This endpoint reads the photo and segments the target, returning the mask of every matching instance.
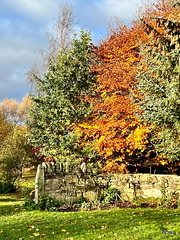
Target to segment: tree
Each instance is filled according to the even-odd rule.
[[[48,32],[46,34],[47,38],[48,50],[42,49],[44,50],[40,50],[43,62],[42,66],[40,66],[36,63],[32,68],[26,75],[27,81],[33,85],[35,84],[34,80],[35,82],[34,74],[40,78],[42,78],[44,73],[46,72],[49,66],[51,60],[55,59],[57,56],[59,51],[63,49],[67,49],[70,45],[72,40],[73,35],[76,22],[76,17],[74,13],[74,9],[72,5],[67,2],[65,2],[60,5],[57,19],[54,19],[55,23],[54,22],[53,29],[54,30],[52,33]]]
[[[82,138],[82,143],[86,142],[86,146],[88,146],[95,149],[105,165],[104,170],[109,171],[128,171],[128,166],[131,165],[136,166],[143,164],[153,156],[153,148],[149,141],[149,130],[137,116],[136,113],[139,109],[133,102],[131,98],[132,91],[135,91],[135,87],[136,82],[135,77],[138,71],[137,64],[140,60],[139,55],[139,38],[144,39],[144,33],[140,27],[135,25],[132,29],[122,25],[117,31],[112,31],[109,37],[104,41],[102,43],[100,47],[96,49],[96,54],[99,60],[99,64],[94,67],[94,71],[97,72],[97,83],[94,87],[94,94],[91,96],[87,96],[88,101],[92,103],[93,107],[93,112],[88,119],[87,119],[78,126],[76,130]]]
[[[24,125],[25,123],[26,118],[27,120],[28,111],[30,107],[31,103],[29,96],[30,95],[26,95],[20,103],[17,100],[13,99],[7,99],[7,98],[3,100],[3,101],[0,105],[0,111],[3,112],[5,117],[10,124],[15,127],[15,126],[20,125]]]
[[[149,12],[147,16],[142,19],[145,29],[149,36],[149,40],[146,44],[142,44],[141,53],[142,58],[141,65],[141,70],[137,76],[138,81],[139,79],[138,89],[142,97],[140,99],[140,104],[143,111],[142,117],[151,124],[150,129],[152,137],[151,140],[155,147],[159,158],[166,158],[170,161],[174,161],[179,160],[180,156],[180,87],[179,89],[180,79],[179,57],[180,51],[180,31],[179,10],[179,6],[180,5],[168,0],[161,4],[156,5],[156,11]]]
[[[0,111],[0,140],[1,144],[0,148],[1,150],[3,146],[5,141],[6,141],[6,139],[12,131],[13,128],[12,127],[8,122],[3,111]]]
[[[13,184],[18,177],[22,177],[22,170],[23,168],[29,161],[30,156],[27,150],[26,137],[26,127],[16,127],[8,136],[4,142],[3,146],[0,151],[0,167],[3,172],[3,181]]]
[[[92,55],[93,50],[91,42],[90,34],[82,31],[80,37],[75,36],[72,42],[71,48],[67,49],[62,49],[58,54],[57,58],[51,61],[49,68],[43,79],[35,77],[37,82],[36,95],[32,96],[32,106],[28,123],[30,130],[29,140],[30,144],[36,148],[40,149],[40,155],[44,155],[48,158],[53,158],[57,161],[73,161],[80,155],[80,151],[77,141],[77,137],[73,131],[72,125],[87,115],[90,110],[89,104],[83,100],[84,94],[88,94],[90,88],[93,83],[93,75],[91,72],[91,64],[93,60]]]
[[[5,99],[0,106],[0,139],[1,143],[0,150],[0,169],[2,170],[2,174],[1,178],[4,182],[8,182],[13,184],[17,177],[22,177],[22,168],[30,161],[30,157],[26,147],[28,147],[26,142],[27,128],[25,124],[25,120],[27,116],[29,105],[30,107],[30,101],[29,96],[26,96],[21,103],[13,99]]]

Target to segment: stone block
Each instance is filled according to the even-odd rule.
[[[91,202],[97,199],[98,197],[98,193],[94,191],[88,191],[84,193],[83,192],[83,196],[86,200]]]
[[[161,190],[154,188],[152,189],[146,189],[142,190],[142,197],[145,198],[157,198],[157,199],[162,197],[162,193]]]

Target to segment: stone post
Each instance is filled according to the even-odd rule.
[[[38,203],[39,199],[39,198],[44,192],[44,181],[45,183],[44,174],[44,167],[42,165],[38,165],[36,176],[35,181],[35,202]]]

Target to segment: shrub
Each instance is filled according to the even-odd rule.
[[[104,194],[104,198],[103,202],[104,204],[108,204],[117,202],[120,198],[120,191],[119,193],[118,189],[114,188],[108,188]]]
[[[22,208],[28,210],[40,210],[39,204],[36,204],[33,200],[29,199],[26,199],[25,203],[22,205]]]
[[[82,195],[77,201],[73,202],[73,207],[81,207],[83,203],[87,202],[86,201],[86,200]]]
[[[12,183],[4,182],[6,183],[0,182],[0,194],[12,193],[13,192],[17,189],[16,188]]]
[[[59,202],[54,200],[50,197],[48,197],[48,196],[44,194],[40,199],[39,204],[39,206],[41,210],[50,211],[56,211],[59,209],[57,208],[63,205],[63,204]]]

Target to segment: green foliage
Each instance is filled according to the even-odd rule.
[[[120,198],[119,194],[120,194],[118,190],[119,189],[112,188],[108,188],[104,194],[104,201],[103,199],[104,204],[108,204],[117,202]]]
[[[42,195],[40,199],[38,204],[40,209],[42,210],[49,211],[56,211],[58,210],[58,206],[59,208],[62,204],[59,202],[54,200],[50,197],[49,197],[46,195]]]
[[[39,205],[35,203],[32,199],[26,199],[26,200],[22,206],[22,208],[29,211],[32,210],[39,210],[40,209]]]
[[[14,185],[8,182],[0,182],[0,194],[6,193],[4,194],[8,193],[11,193],[15,191],[16,189]]]
[[[73,202],[73,207],[81,207],[83,203],[87,202],[86,201],[86,200],[82,195],[77,201]]]
[[[91,204],[92,203],[88,202],[85,201],[81,203],[81,210],[84,211],[84,210],[87,211],[91,209]]]
[[[24,124],[24,120],[27,115],[27,110],[30,104],[29,97],[25,97],[21,103],[19,103],[15,100],[11,99],[12,100],[5,99],[1,105],[0,103],[0,162],[0,171],[1,169],[0,179],[6,183],[13,184],[17,178],[22,176],[22,169],[25,165],[30,163],[30,156],[27,150],[27,145],[26,138],[27,128]]]
[[[12,125],[9,123],[8,122],[5,115],[3,111],[0,111],[0,143],[1,141],[0,151],[3,147],[4,145],[4,143],[9,135],[10,133],[11,135],[11,133],[13,129],[12,130]]]
[[[28,153],[26,150],[26,128],[21,126],[15,126],[12,131],[12,132],[7,135],[6,140],[4,140],[3,145],[1,148],[0,153],[0,167],[2,171],[2,176],[0,177],[4,180],[2,181],[8,182],[14,184],[16,179],[19,177],[22,177],[22,168],[28,163],[30,158]]]
[[[139,101],[143,111],[142,117],[149,123],[151,123],[151,129],[153,132],[151,141],[155,146],[158,154],[166,156],[171,161],[179,160],[180,156],[180,107],[180,71],[179,65],[180,43],[178,39],[179,33],[175,26],[180,23],[172,24],[170,20],[165,19],[161,24],[167,31],[169,41],[166,43],[159,38],[153,39],[144,46],[142,47],[141,52],[143,59],[142,63],[143,69],[137,77],[138,81],[139,81],[138,88],[143,98]]]
[[[62,206],[63,204],[57,201],[56,201],[44,194],[44,196],[43,194],[39,200],[39,203],[35,203],[34,200],[30,199],[31,198],[26,198],[26,199],[23,205],[22,206],[23,209],[30,210],[34,210],[51,211],[58,211],[58,207]]]
[[[81,149],[79,149],[77,142],[77,136],[74,134],[72,125],[76,123],[90,113],[91,109],[89,104],[83,100],[84,94],[88,94],[95,78],[90,71],[93,60],[92,54],[93,50],[91,42],[90,34],[82,31],[79,39],[76,35],[72,42],[70,49],[60,51],[56,59],[51,62],[48,71],[44,76],[44,79],[40,79],[36,77],[37,86],[36,91],[36,96],[32,96],[32,107],[30,111],[30,118],[28,122],[30,129],[29,142],[35,147],[40,148],[40,154],[48,158],[52,157],[56,160],[61,161],[74,161],[75,157],[81,155]]]
[[[178,191],[173,193],[170,193],[168,197],[167,194],[167,193],[166,189],[161,188],[163,189],[161,189],[162,195],[162,196],[159,200],[159,208],[163,209],[167,209],[167,208],[171,209],[180,207],[179,203],[179,199],[180,193],[179,195]]]

